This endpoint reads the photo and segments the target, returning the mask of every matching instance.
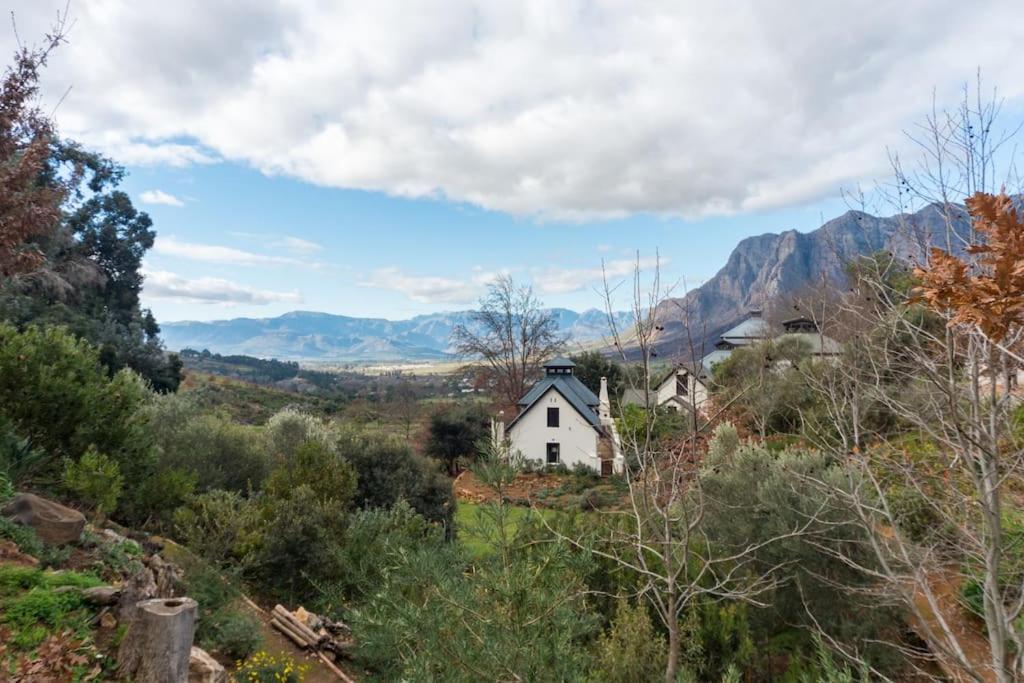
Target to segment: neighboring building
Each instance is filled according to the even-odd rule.
[[[507,426],[503,433],[513,452],[518,451],[525,459],[549,466],[562,465],[571,468],[581,463],[604,475],[622,471],[624,463],[608,401],[606,381],[602,378],[601,397],[597,396],[573,375],[575,364],[568,359],[558,358],[544,365],[545,374],[518,403],[519,413]]]
[[[623,396],[623,404],[666,406],[678,410],[695,404],[700,411],[708,396],[708,384],[715,366],[728,358],[735,349],[754,345],[772,339],[771,328],[763,318],[761,310],[751,310],[748,317],[722,334],[716,343],[714,350],[702,358],[696,375],[686,366],[675,367],[657,385],[648,398],[641,389],[627,389]],[[777,342],[789,339],[799,339],[809,345],[813,357],[831,357],[839,354],[840,346],[836,341],[822,334],[816,322],[807,317],[797,317],[782,322],[783,334],[773,339]]]

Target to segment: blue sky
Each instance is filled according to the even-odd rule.
[[[936,108],[955,107],[964,84],[980,71],[1017,119],[1024,101],[1024,22],[1016,22],[1019,0],[978,0],[967,13],[961,0],[880,0],[690,3],[673,0],[419,0],[247,0],[75,0],[70,6],[67,40],[52,56],[45,73],[40,105],[53,109],[60,132],[127,165],[125,189],[154,217],[158,242],[146,259],[145,302],[162,321],[274,315],[297,309],[393,318],[470,307],[498,272],[532,284],[547,304],[582,309],[602,304],[594,290],[602,258],[621,276],[638,250],[645,265],[660,251],[665,280],[697,284],[715,273],[742,237],[788,229],[809,230],[846,209],[839,190],[890,176],[886,150],[906,150],[905,132]],[[67,0],[8,0],[24,42],[44,34]],[[15,32],[0,30],[0,51],[15,49]]]
[[[297,309],[350,315],[402,318],[422,313],[471,307],[489,273],[508,272],[516,279],[533,282],[545,304],[580,309],[603,306],[598,291],[602,260],[618,271],[613,281],[622,281],[624,264],[640,256],[646,268],[660,252],[664,281],[676,283],[679,291],[715,274],[742,237],[785,229],[809,230],[818,227],[822,211],[828,217],[847,208],[839,196],[792,209],[692,220],[642,215],[613,219],[571,222],[520,217],[444,200],[393,198],[382,193],[326,188],[287,178],[266,176],[238,164],[220,163],[180,169],[133,167],[124,187],[153,218],[159,235],[156,248],[146,259],[147,270],[174,273],[184,279],[221,278],[261,291],[284,295],[283,300],[254,303],[206,304],[160,297],[146,299],[160,320],[209,319],[242,316],[266,317]],[[143,198],[156,189],[182,202],[180,206],[149,203]],[[246,253],[226,256],[209,247],[222,247]],[[445,283],[420,282],[434,277],[452,281]]]

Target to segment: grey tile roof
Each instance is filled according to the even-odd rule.
[[[596,428],[600,430],[600,421],[596,408],[600,403],[598,398],[579,380],[571,375],[549,375],[538,381],[517,404],[521,407],[520,413],[509,423],[508,428],[512,427],[548,390],[553,388],[559,392],[581,416]]]
[[[722,339],[728,341],[734,344],[742,345],[745,340],[760,340],[767,339],[770,335],[770,329],[766,322],[760,317],[749,317],[720,335]]]

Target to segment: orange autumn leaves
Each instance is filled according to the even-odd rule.
[[[980,242],[969,247],[966,252],[979,257],[971,264],[941,249],[932,248],[930,263],[927,267],[917,267],[913,273],[922,281],[916,291],[917,299],[935,309],[952,313],[950,324],[964,324],[975,326],[996,343],[1004,340],[1015,326],[1020,324],[1024,310],[1024,226],[1011,198],[1003,192],[998,195],[979,192],[965,201]]]

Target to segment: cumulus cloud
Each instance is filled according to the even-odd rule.
[[[168,271],[156,270],[144,270],[145,279],[143,290],[143,296],[154,298],[170,299],[189,303],[208,304],[239,304],[262,305],[281,302],[286,303],[302,303],[303,297],[297,292],[280,292],[253,288],[224,279],[211,277],[188,279]]]
[[[155,254],[211,263],[246,266],[257,266],[280,265],[320,268],[322,264],[289,257],[267,255],[224,246],[179,241],[172,236],[157,238],[153,248]]]
[[[396,267],[376,269],[371,275],[357,282],[359,287],[398,291],[414,301],[428,303],[467,304],[478,299],[486,284],[492,281],[498,274],[475,267],[471,276],[466,278],[458,278],[434,276],[411,275]]]
[[[551,267],[535,270],[532,274],[532,282],[539,292],[549,294],[560,294],[578,291],[601,283],[606,276],[611,284],[624,277],[631,276],[637,267],[644,271],[659,266],[659,259],[651,257],[637,260],[611,260],[604,262],[604,267],[598,266],[590,268],[565,268]],[[660,260],[660,266],[665,266],[669,261],[663,257]]]
[[[853,0],[843,3],[795,0],[784,5],[748,0],[722,4],[663,1],[431,0],[411,4],[400,0],[318,2],[314,0],[179,0],[111,0],[73,5],[75,23],[70,44],[56,52],[46,76],[49,101],[75,86],[58,111],[64,132],[110,150],[129,163],[197,163],[223,158],[326,186],[375,190],[408,197],[443,197],[512,213],[581,219],[641,212],[695,216],[771,208],[813,200],[856,180],[886,174],[885,146],[900,143],[900,132],[930,108],[933,86],[941,103],[949,103],[978,67],[1013,103],[1024,94],[1017,1],[983,0],[966,8],[960,0],[910,0],[882,5],[876,0]],[[39,35],[64,0],[14,0],[21,35]]]
[[[145,204],[164,205],[176,207],[180,207],[184,206],[184,201],[175,196],[161,190],[151,190],[140,193],[140,200]]]

